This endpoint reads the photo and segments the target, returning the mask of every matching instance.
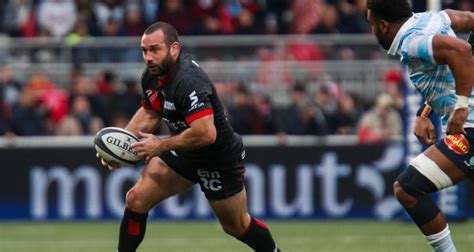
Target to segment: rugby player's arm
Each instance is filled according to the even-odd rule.
[[[217,131],[214,124],[214,118],[213,113],[196,119],[190,123],[188,128],[179,134],[168,138],[161,139],[162,141],[159,147],[161,152],[172,150],[191,150],[200,148],[214,143],[216,139],[217,135]]]
[[[467,32],[474,31],[474,14],[473,12],[465,11],[461,11],[448,9],[444,11],[448,14],[448,15],[451,20],[451,26],[454,31],[459,32]]]
[[[437,64],[447,64],[450,68],[455,78],[456,94],[462,96],[470,97],[472,90],[472,83],[474,83],[474,75],[471,73],[474,66],[471,54],[471,45],[466,41],[453,37],[445,35],[433,35],[432,45],[434,58]]]
[[[159,113],[153,110],[147,109],[143,107],[140,107],[125,128],[127,130],[131,132],[135,135],[139,135],[138,134],[139,131],[147,133],[150,133],[154,131],[158,126],[161,121],[161,117]]]

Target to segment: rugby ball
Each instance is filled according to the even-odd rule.
[[[124,129],[115,127],[107,127],[100,130],[95,136],[94,141],[95,149],[102,158],[106,161],[113,161],[123,165],[130,166],[136,165],[140,162],[142,158],[135,153],[131,145],[134,143],[139,142],[139,140],[135,135],[128,131]]]

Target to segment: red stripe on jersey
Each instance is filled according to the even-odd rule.
[[[154,109],[149,105],[143,100],[141,100],[141,106],[146,109],[150,110]]]
[[[256,218],[254,218],[256,222],[257,225],[263,228],[268,230],[268,226],[263,222],[260,220]]]
[[[130,235],[135,236],[139,236],[140,234],[140,222],[135,221],[131,219],[128,219],[127,233]]]
[[[191,115],[186,118],[186,123],[189,124],[195,120],[208,115],[212,115],[213,113],[213,109],[211,108],[209,108],[198,112]]]

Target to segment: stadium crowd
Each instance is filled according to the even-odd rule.
[[[316,135],[339,134],[359,134],[362,142],[377,142],[401,133],[401,111],[403,103],[401,92],[402,79],[398,70],[392,70],[383,75],[386,92],[378,97],[374,106],[349,93],[342,91],[337,84],[329,82],[321,86],[313,93],[307,91],[308,83],[295,83],[288,88],[289,105],[275,106],[269,97],[250,91],[245,84],[238,81],[215,81],[216,88],[222,99],[231,123],[235,130],[242,134]],[[21,83],[13,78],[12,70],[9,65],[2,65],[0,69],[0,135],[11,136],[58,135],[92,135],[104,126],[124,127],[139,106],[141,99],[141,89],[137,79],[129,80],[120,80],[112,71],[101,71],[93,78],[78,71],[73,73],[70,78],[71,86],[67,89],[63,89],[51,81],[45,72],[35,72],[26,83]],[[166,127],[162,127],[157,133],[168,134]]]
[[[158,20],[172,23],[181,35],[291,34],[350,33],[370,33],[366,17],[365,0],[162,0],[2,0],[0,6],[0,33],[10,37],[56,37],[70,39],[104,36],[140,36],[148,25]],[[403,104],[401,88],[402,76],[396,69],[381,74],[385,92],[372,101],[366,101],[354,94],[344,92],[337,84],[329,82],[309,91],[307,82],[296,81],[287,87],[289,104],[282,106],[274,104],[268,96],[251,91],[243,81],[214,81],[225,105],[230,122],[239,134],[317,135],[338,134],[358,134],[361,143],[371,143],[385,140],[402,133],[401,113]],[[36,72],[26,81],[21,82],[14,79],[11,66],[4,62],[0,67],[0,135],[11,136],[54,135],[92,135],[104,126],[124,127],[130,117],[140,105],[141,93],[138,77],[130,80],[118,78],[113,71],[101,70],[94,76],[87,76],[78,69],[72,72],[66,88],[51,81],[47,73],[40,71]],[[294,47],[293,59],[319,60],[317,47]],[[443,1],[444,6],[464,10],[472,10],[473,2],[466,0],[454,1]],[[426,1],[414,1],[414,10],[421,11],[426,7]],[[157,133],[166,134],[166,128],[162,127]]]
[[[328,33],[364,33],[369,32],[369,27],[366,21],[366,0],[210,0],[2,0],[0,7],[0,33],[23,37],[50,36],[58,37],[73,36],[135,36],[140,35],[148,25],[158,20],[170,23],[177,28],[178,32],[182,35],[233,34],[272,34],[276,33],[295,34]],[[472,0],[443,0],[443,6],[463,10],[472,10]],[[412,1],[414,11],[423,11],[426,7],[426,0]]]

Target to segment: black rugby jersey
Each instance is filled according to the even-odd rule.
[[[241,138],[234,132],[224,113],[224,109],[217,95],[214,85],[208,76],[190,56],[181,52],[176,65],[169,75],[160,81],[146,69],[142,75],[141,82],[143,93],[142,106],[147,109],[151,109],[157,111],[162,117],[171,131],[172,135],[178,134],[188,128],[190,123],[199,118],[212,114],[214,115],[214,122],[217,132],[216,141],[211,145],[203,147],[199,149],[187,151],[175,151],[180,156],[194,159],[211,158],[215,159],[224,158],[234,158],[243,153],[243,146]]]

